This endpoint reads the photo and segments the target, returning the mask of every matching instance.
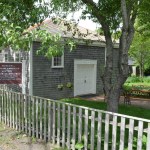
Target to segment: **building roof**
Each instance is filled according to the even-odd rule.
[[[96,31],[93,31],[80,26],[74,23],[60,19],[59,19],[56,24],[55,21],[51,19],[46,19],[46,20],[41,23],[42,24],[37,24],[29,28],[28,31],[35,30],[33,29],[40,28],[41,30],[45,30],[52,34],[59,34],[63,37],[66,38],[70,38],[81,39],[85,40],[98,41],[105,42],[105,37],[103,36],[98,35]]]

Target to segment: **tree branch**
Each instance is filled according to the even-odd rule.
[[[128,16],[126,4],[126,0],[121,0],[121,6],[122,14],[123,24],[123,28],[124,30],[128,30],[129,24]]]

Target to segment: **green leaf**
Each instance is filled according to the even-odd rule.
[[[82,143],[77,143],[75,146],[76,149],[80,149],[84,148],[84,144]]]

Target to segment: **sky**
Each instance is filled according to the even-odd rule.
[[[98,26],[99,25],[88,19],[84,20],[82,20],[80,19],[79,18],[80,18],[82,10],[82,9],[72,14],[69,14],[67,19],[70,20],[71,19],[75,19],[77,21],[79,19],[80,21],[79,22],[79,26],[81,26],[88,29],[93,30],[93,31],[96,30],[96,29]],[[99,1],[97,0],[92,0],[96,3]],[[43,0],[47,2],[50,0]]]
[[[88,29],[93,30],[93,31],[96,30],[96,29],[98,26],[99,25],[88,19],[84,20],[82,20],[80,19],[79,24],[79,26],[81,26]],[[78,11],[78,12],[73,13],[75,14],[70,14],[68,17],[68,19],[72,19],[72,18],[76,20],[76,21],[80,18],[81,12],[82,11]]]

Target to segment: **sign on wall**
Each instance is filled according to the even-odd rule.
[[[22,82],[22,63],[0,63],[0,84],[21,84]]]

